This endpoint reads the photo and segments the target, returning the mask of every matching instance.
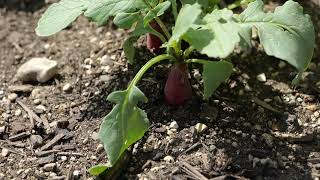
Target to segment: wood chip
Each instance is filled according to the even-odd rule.
[[[266,109],[267,109],[276,113],[281,113],[280,111],[274,108],[270,105],[264,101],[263,101],[256,97],[253,97],[252,100],[253,102]]]
[[[47,156],[54,153],[62,151],[60,150],[49,150],[47,151],[39,151],[35,153],[37,155],[35,156],[42,157]]]
[[[283,140],[289,141],[297,143],[301,143],[310,142],[314,141],[314,136],[311,134],[299,134],[299,135],[291,133],[283,133],[275,132],[274,135],[279,138]]]
[[[46,144],[39,149],[42,151],[46,150],[52,147],[60,140],[64,137],[64,134],[59,134],[57,135],[51,140]]]
[[[57,145],[52,148],[55,150],[73,150],[77,148],[73,145]]]
[[[10,142],[11,141],[15,141],[26,138],[26,137],[30,136],[31,133],[29,132],[23,132],[18,134],[17,134],[9,137]]]
[[[18,100],[17,99],[17,103],[28,113],[31,123],[31,125],[33,125],[32,127],[34,127],[34,125],[33,119],[37,121],[39,123],[43,123],[43,120],[29,108],[25,104]]]
[[[37,164],[42,165],[54,162],[55,161],[55,157],[52,153],[52,155],[40,158],[37,160]]]
[[[185,172],[197,179],[200,180],[208,180],[208,178],[207,178],[203,175],[195,168],[188,163],[186,162],[180,162],[180,164],[179,164],[182,169],[186,171]]]

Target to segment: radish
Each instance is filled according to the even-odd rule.
[[[189,80],[188,79],[188,68],[186,64],[184,63],[180,63],[182,64],[175,64],[171,66],[166,83],[164,92],[165,96],[165,99],[168,104],[176,106],[180,106],[181,105],[192,96],[192,91]]]
[[[162,41],[156,36],[150,33],[147,33],[147,48],[152,52],[156,54],[160,53],[160,48],[162,44]],[[150,26],[155,30],[161,33],[162,33],[162,31],[159,25],[154,21],[152,21],[151,23],[150,21]]]

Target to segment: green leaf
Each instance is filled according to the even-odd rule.
[[[107,164],[103,165],[96,165],[91,167],[88,171],[91,175],[96,176],[97,176],[101,174],[105,171],[111,167],[111,166],[110,164]]]
[[[91,0],[87,10],[84,14],[86,16],[92,19],[98,23],[98,25],[102,25],[105,24],[110,16],[114,16],[118,14],[119,13],[127,12],[132,9],[137,8],[137,9],[142,8],[143,4],[140,1],[136,0]]]
[[[210,57],[218,58],[223,58],[227,57],[231,53],[232,53],[237,44],[240,42],[240,38],[239,33],[240,27],[233,19],[233,12],[224,8],[223,10],[215,10],[210,14],[206,15],[203,20],[203,25],[199,26],[195,26],[186,33],[183,38],[187,41],[201,53],[206,55]]]
[[[122,13],[118,13],[113,20],[114,24],[115,24],[119,27],[121,28],[128,29],[132,27],[134,23],[138,21],[141,17],[139,12],[128,13],[124,12]]]
[[[167,46],[170,47],[176,46],[174,45],[179,42],[181,38],[197,21],[202,11],[200,5],[196,3],[196,4],[190,5],[189,3],[182,7],[179,13],[176,21],[175,26],[173,30],[172,36],[169,41]]]
[[[109,161],[111,165],[115,164],[123,152],[131,145],[138,140],[143,137],[144,133],[148,130],[149,124],[146,113],[136,106],[138,102],[146,102],[147,99],[143,93],[135,86],[130,86],[127,90],[123,91],[117,91],[110,94],[107,99],[112,102],[117,103],[109,114],[105,117],[103,122],[100,128],[99,134],[99,138],[103,143],[108,156]]]
[[[150,21],[151,21],[156,17],[158,17],[164,14],[165,11],[171,6],[171,2],[169,1],[165,1],[161,3],[160,3],[155,7],[147,13],[147,14],[144,18],[144,25],[147,26],[147,23],[148,25]]]
[[[128,38],[124,41],[123,45],[123,49],[125,54],[127,58],[129,63],[132,64],[134,63],[134,59],[135,53],[134,43],[138,40],[138,37],[136,36],[132,36]]]
[[[231,74],[233,69],[233,65],[230,63],[226,61],[211,61],[203,60],[199,60],[196,62],[203,64],[203,71],[202,76],[203,74],[204,88],[204,99],[208,99],[214,92],[219,86],[220,84],[224,82],[229,78]]]
[[[183,5],[189,4],[193,4],[197,3],[204,7],[208,6],[209,2],[209,0],[180,0],[182,5],[185,6]]]
[[[54,34],[60,31],[65,28],[71,23],[76,20],[76,18],[80,15],[87,9],[88,5],[88,1],[86,0],[62,0],[58,3],[55,3],[50,6],[42,16],[39,21],[36,30],[37,35],[42,36],[49,36]]]
[[[263,13],[263,4],[262,0],[257,0],[254,2],[249,4],[248,8],[240,15],[240,22],[243,28],[253,27],[253,26],[257,28],[260,41],[265,51],[269,55],[274,56],[280,59],[285,60],[300,71],[306,69],[312,58],[314,50],[315,40],[315,35],[314,28],[309,16],[303,14],[303,8],[297,3],[290,0],[286,2],[283,6],[277,7],[273,13]]]

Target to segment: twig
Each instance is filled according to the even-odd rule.
[[[282,113],[280,111],[272,107],[272,106],[256,97],[253,97],[252,100],[253,102],[263,107],[264,108],[277,113]]]
[[[50,148],[55,145],[58,141],[62,139],[65,135],[61,133],[61,134],[56,135],[55,137],[46,144],[40,148],[41,151],[46,150]]]
[[[196,169],[188,163],[186,162],[181,162],[180,165],[183,169],[189,172],[190,174],[191,175],[200,180],[208,180],[208,178],[207,178],[203,175]]]
[[[21,101],[17,100],[17,103],[28,113],[29,117],[31,117],[35,119],[38,123],[43,123],[42,119],[37,115],[29,108],[23,103]],[[30,119],[30,121],[34,121],[32,120]]]

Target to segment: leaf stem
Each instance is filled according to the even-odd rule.
[[[171,37],[171,34],[170,33],[163,22],[162,21],[159,17],[155,17],[155,19],[158,24],[167,38],[168,39],[172,38]]]
[[[155,64],[160,62],[164,60],[169,60],[176,61],[176,58],[173,56],[165,54],[164,54],[153,58],[146,63],[139,71],[129,85],[127,89],[128,89],[128,90],[132,88],[132,86],[136,85],[137,83],[141,78],[146,71]]]
[[[171,37],[171,35],[166,27],[162,21],[159,17],[155,17],[155,19],[158,24],[163,32],[167,38],[168,39],[172,38]],[[148,0],[142,0],[143,2],[147,7],[150,12],[151,10],[152,12],[153,8],[147,1]]]
[[[185,59],[190,55],[195,48],[193,46],[189,46],[184,52],[183,57]]]
[[[152,34],[158,37],[162,42],[163,43],[167,42],[167,39],[164,37],[166,36],[164,36],[160,33],[154,29],[149,25],[149,26],[152,30],[151,34]]]

